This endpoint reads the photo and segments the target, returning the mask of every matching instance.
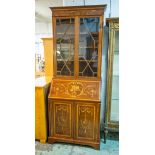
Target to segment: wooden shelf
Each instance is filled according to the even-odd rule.
[[[98,60],[79,60],[79,62],[84,62],[89,61],[94,62],[98,62]]]
[[[71,25],[75,24],[75,20],[70,22],[67,18],[67,21],[62,22],[60,21],[57,23],[56,21],[56,26],[61,25]],[[61,20],[62,20],[62,19],[61,18]],[[66,22],[66,23],[65,24],[65,22]]]
[[[93,62],[98,62],[98,60],[77,60],[80,62],[84,62],[88,61]],[[64,62],[69,61],[67,62],[72,61],[73,61],[75,60],[71,60],[63,59],[64,60],[57,59],[57,61],[62,62],[66,61]]]
[[[81,32],[80,35],[89,35],[89,33],[87,32]],[[93,35],[99,35],[99,32],[89,32]]]
[[[91,48],[89,49],[95,48],[93,47],[78,47],[82,49],[83,48]],[[98,48],[99,47],[95,47],[96,48],[94,49]]]
[[[66,61],[64,62],[69,61],[74,61],[74,60],[62,59],[64,60],[57,59],[57,61],[63,61],[61,62]]]
[[[56,35],[62,35],[66,34],[65,35],[75,35],[75,33],[65,33],[67,34],[64,33],[66,32],[62,33],[56,33]]]
[[[87,32],[82,32],[78,34],[82,35],[89,35],[89,33]],[[99,35],[99,32],[89,32],[93,35]],[[75,35],[75,33],[66,33],[65,35]],[[64,35],[65,32],[63,33],[55,33],[58,35]]]

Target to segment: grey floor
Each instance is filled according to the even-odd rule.
[[[105,144],[103,139],[101,139],[100,148],[100,150],[96,150],[92,148],[87,146],[75,145],[63,143],[57,143],[51,144],[45,143],[47,144],[41,144],[40,142],[36,141],[35,144],[35,155],[119,155],[119,143],[118,139],[114,139],[108,138],[106,144]]]

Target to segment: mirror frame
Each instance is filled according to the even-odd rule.
[[[112,89],[112,84],[113,68],[113,60],[114,56],[115,40],[115,32],[118,31],[119,33],[119,18],[107,18],[106,20],[106,24],[108,28],[109,34],[108,43],[109,41],[108,50],[108,55],[107,72],[107,79],[106,96],[106,104],[105,121],[105,130],[110,130],[119,131],[119,121],[113,121],[110,119],[111,115],[111,105]]]

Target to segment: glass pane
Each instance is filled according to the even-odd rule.
[[[111,105],[111,120],[114,121],[119,121],[119,33],[117,30],[115,33],[115,45],[114,50],[113,65],[113,69],[112,84],[112,90]]]
[[[75,38],[74,31],[74,18],[70,18],[64,19],[57,18],[56,21],[56,46],[57,54],[56,52],[57,66],[57,75],[74,76],[74,42]]]
[[[98,59],[98,49],[99,31],[99,18],[97,17],[93,17],[95,18],[81,18],[79,19],[80,25],[79,43],[79,76],[97,77],[97,73]]]

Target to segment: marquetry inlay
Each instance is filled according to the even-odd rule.
[[[80,82],[70,82],[68,85],[68,94],[69,94],[74,97],[79,96],[82,94],[83,90],[83,84]]]
[[[52,84],[51,91],[49,97],[54,98],[65,98],[78,99],[78,98],[82,99],[86,99],[99,100],[100,88],[100,82],[98,81],[91,81],[73,80],[58,80],[54,79]]]
[[[54,103],[54,109],[55,113],[54,111],[55,115],[54,120],[55,134],[60,135],[65,135],[70,137],[71,135],[71,123],[70,125],[71,121],[70,123],[71,119],[71,104],[65,103]]]
[[[94,137],[94,133],[95,117],[95,106],[93,105],[87,105],[89,104],[83,105],[78,103],[77,106],[77,128],[78,126],[77,131],[77,137],[79,138],[81,137],[89,139],[93,139]]]

